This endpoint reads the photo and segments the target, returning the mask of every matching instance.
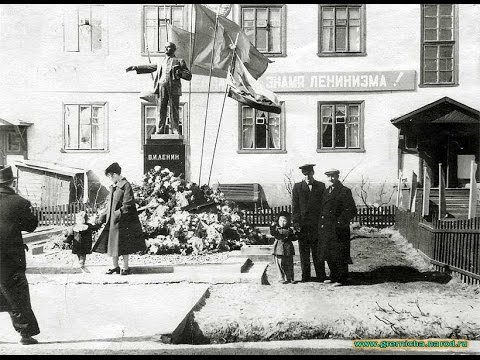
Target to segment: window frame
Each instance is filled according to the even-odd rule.
[[[64,102],[62,105],[62,143],[61,152],[71,152],[76,153],[80,152],[99,153],[104,153],[109,152],[109,142],[108,109],[108,102],[104,101],[104,102],[95,101],[97,102],[83,102],[79,103],[71,102]],[[66,106],[72,106],[72,105],[76,106],[80,109],[81,106],[88,106],[92,107],[95,106],[99,107],[102,106],[104,114],[103,145],[103,149],[91,149],[79,148],[75,149],[66,147],[65,118],[65,114]],[[78,125],[80,119],[78,117]],[[80,111],[77,113],[80,114]]]
[[[268,8],[266,9],[275,8],[279,8],[281,13],[280,16],[281,27],[280,32],[281,39],[280,40],[280,52],[259,51],[263,54],[268,57],[286,57],[287,55],[286,47],[287,43],[286,37],[287,35],[287,4],[260,4],[238,4],[238,15],[236,16],[237,22],[243,31],[243,9],[248,8],[256,8],[254,9],[263,8]],[[252,45],[256,46],[255,44]]]
[[[367,56],[366,47],[366,4],[318,4],[318,47],[317,56],[322,57],[339,57],[362,56]],[[322,49],[322,38],[323,34],[322,29],[322,13],[323,9],[328,7],[338,8],[341,7],[358,7],[360,14],[360,51],[353,52],[351,51],[345,51],[339,52],[335,51],[329,52],[324,52]]]
[[[66,7],[63,20],[63,51],[68,54],[93,55],[108,55],[108,35],[107,31],[108,27],[107,22],[107,14],[106,7],[102,4],[79,4],[77,5],[71,5]],[[101,43],[101,47],[96,50],[93,47],[93,34],[91,29],[90,32],[90,50],[88,51],[80,49],[80,25],[80,11],[88,11],[90,14],[90,26],[93,27],[92,22],[93,24],[92,18],[93,14],[92,9],[93,7],[101,9],[101,22],[100,26],[101,30],[101,35],[100,39]],[[67,22],[70,22],[66,18],[72,15],[76,13],[78,30],[76,32],[77,40],[76,44],[77,50],[69,50],[69,45],[67,45],[67,37],[68,27]]]
[[[141,104],[141,150],[143,151],[145,145],[149,145],[152,141],[156,141],[157,139],[146,139],[146,106],[158,106],[153,103],[145,101],[142,101]],[[183,117],[178,121],[182,123],[182,132],[181,136],[186,140],[188,136],[188,102],[184,101],[179,103],[179,112],[181,108],[182,110]],[[169,134],[159,134],[159,136],[164,135],[168,135],[164,138],[167,139]],[[161,137],[158,140],[162,140]]]
[[[343,101],[317,101],[317,153],[332,153],[349,152],[347,153],[365,152],[364,140],[365,106],[365,100],[347,100]],[[359,135],[359,148],[335,148],[335,144],[333,142],[333,147],[323,148],[322,139],[322,116],[321,109],[322,105],[346,105],[348,109],[348,105],[359,105]],[[332,123],[332,128],[334,132],[335,129],[334,123]],[[335,139],[333,131],[332,139]]]
[[[425,5],[446,5],[444,4],[420,4],[421,23],[420,30],[421,34],[420,49],[420,71],[419,87],[454,87],[459,85],[459,29],[458,8],[458,4],[451,4],[453,13],[452,18],[453,23],[452,26],[452,40],[425,40]],[[438,46],[445,45],[452,45],[453,53],[453,65],[452,76],[453,78],[451,83],[425,83],[425,46],[434,45]]]
[[[24,152],[24,147],[22,144],[22,139],[23,133],[21,136],[17,131],[13,130],[7,130],[4,132],[5,136],[5,153],[8,155],[22,155]],[[18,138],[19,142],[19,149],[17,150],[11,150],[10,148],[11,142],[10,135],[13,135]]]
[[[185,4],[169,3],[165,3],[165,4],[150,4],[142,6],[141,17],[141,42],[140,40],[141,47],[140,51],[142,56],[151,56],[156,57],[165,56],[163,44],[159,44],[159,51],[153,51],[150,49],[146,50],[146,38],[147,34],[146,15],[146,7],[156,7],[158,11],[158,9],[163,8],[164,5],[168,8],[170,8],[170,16],[171,14],[171,7],[182,7],[182,23],[181,29],[188,30],[184,28],[190,23],[189,17],[188,6]],[[171,22],[171,15],[169,20],[167,19],[170,24]],[[188,31],[192,31],[189,28]]]
[[[242,115],[243,113],[242,108],[251,108],[254,112],[261,111],[240,103],[238,105],[238,145],[237,154],[244,154],[282,154],[287,153],[286,148],[286,130],[285,107],[285,102],[281,100],[280,104],[281,108],[281,113],[279,114],[280,122],[280,147],[277,149],[272,149],[242,148],[243,144],[243,138],[242,134],[243,130],[243,119]],[[254,126],[254,132],[253,136],[255,140],[255,123]]]

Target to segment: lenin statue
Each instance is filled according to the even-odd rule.
[[[179,134],[179,98],[182,94],[181,87],[181,79],[190,81],[192,77],[191,73],[183,59],[175,57],[176,45],[170,41],[165,44],[165,58],[158,64],[131,66],[126,69],[127,72],[136,70],[137,74],[157,72],[154,82],[154,95],[158,96],[159,114],[159,122],[156,133],[160,134],[164,133],[167,113],[167,105],[170,104],[171,115],[170,119],[171,123],[170,131],[174,134]]]

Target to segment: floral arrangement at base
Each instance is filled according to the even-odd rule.
[[[265,236],[246,221],[245,214],[235,203],[225,200],[223,193],[213,189],[206,185],[200,187],[196,184],[177,177],[168,169],[157,166],[144,175],[143,185],[132,184],[146,241],[148,254],[167,254],[178,253],[186,255],[191,253],[198,254],[224,251],[239,250],[243,244],[260,244],[269,243]]]

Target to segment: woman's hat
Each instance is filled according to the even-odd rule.
[[[12,169],[10,165],[8,166],[0,166],[0,184],[7,183],[17,178],[13,176],[13,174]]]

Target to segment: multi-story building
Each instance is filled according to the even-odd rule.
[[[155,134],[156,106],[140,98],[141,92],[152,89],[152,77],[124,71],[127,67],[161,60],[166,37],[165,18],[186,30],[193,30],[193,4],[147,4],[61,5],[2,4],[0,8],[0,126],[0,162],[10,162],[23,158],[48,161],[88,169],[101,178],[103,169],[113,161],[119,161],[128,179],[139,182],[145,169],[145,158],[163,164],[180,159],[187,179],[199,183],[259,183],[269,204],[273,206],[290,203],[285,181],[299,178],[298,165],[315,162],[317,179],[324,180],[323,171],[332,167],[340,169],[347,185],[359,190],[362,181],[373,203],[384,183],[387,195],[392,191],[401,170],[408,183],[414,170],[421,181],[425,166],[435,185],[438,181],[438,163],[443,163],[449,187],[464,186],[469,159],[479,160],[480,30],[480,4],[327,4],[233,4],[227,16],[241,26],[257,48],[273,61],[259,80],[277,94],[282,104],[280,116],[245,107],[225,95],[225,79],[212,78],[208,95],[209,80],[207,76],[194,74],[190,83],[184,82],[181,100],[182,138]]]

